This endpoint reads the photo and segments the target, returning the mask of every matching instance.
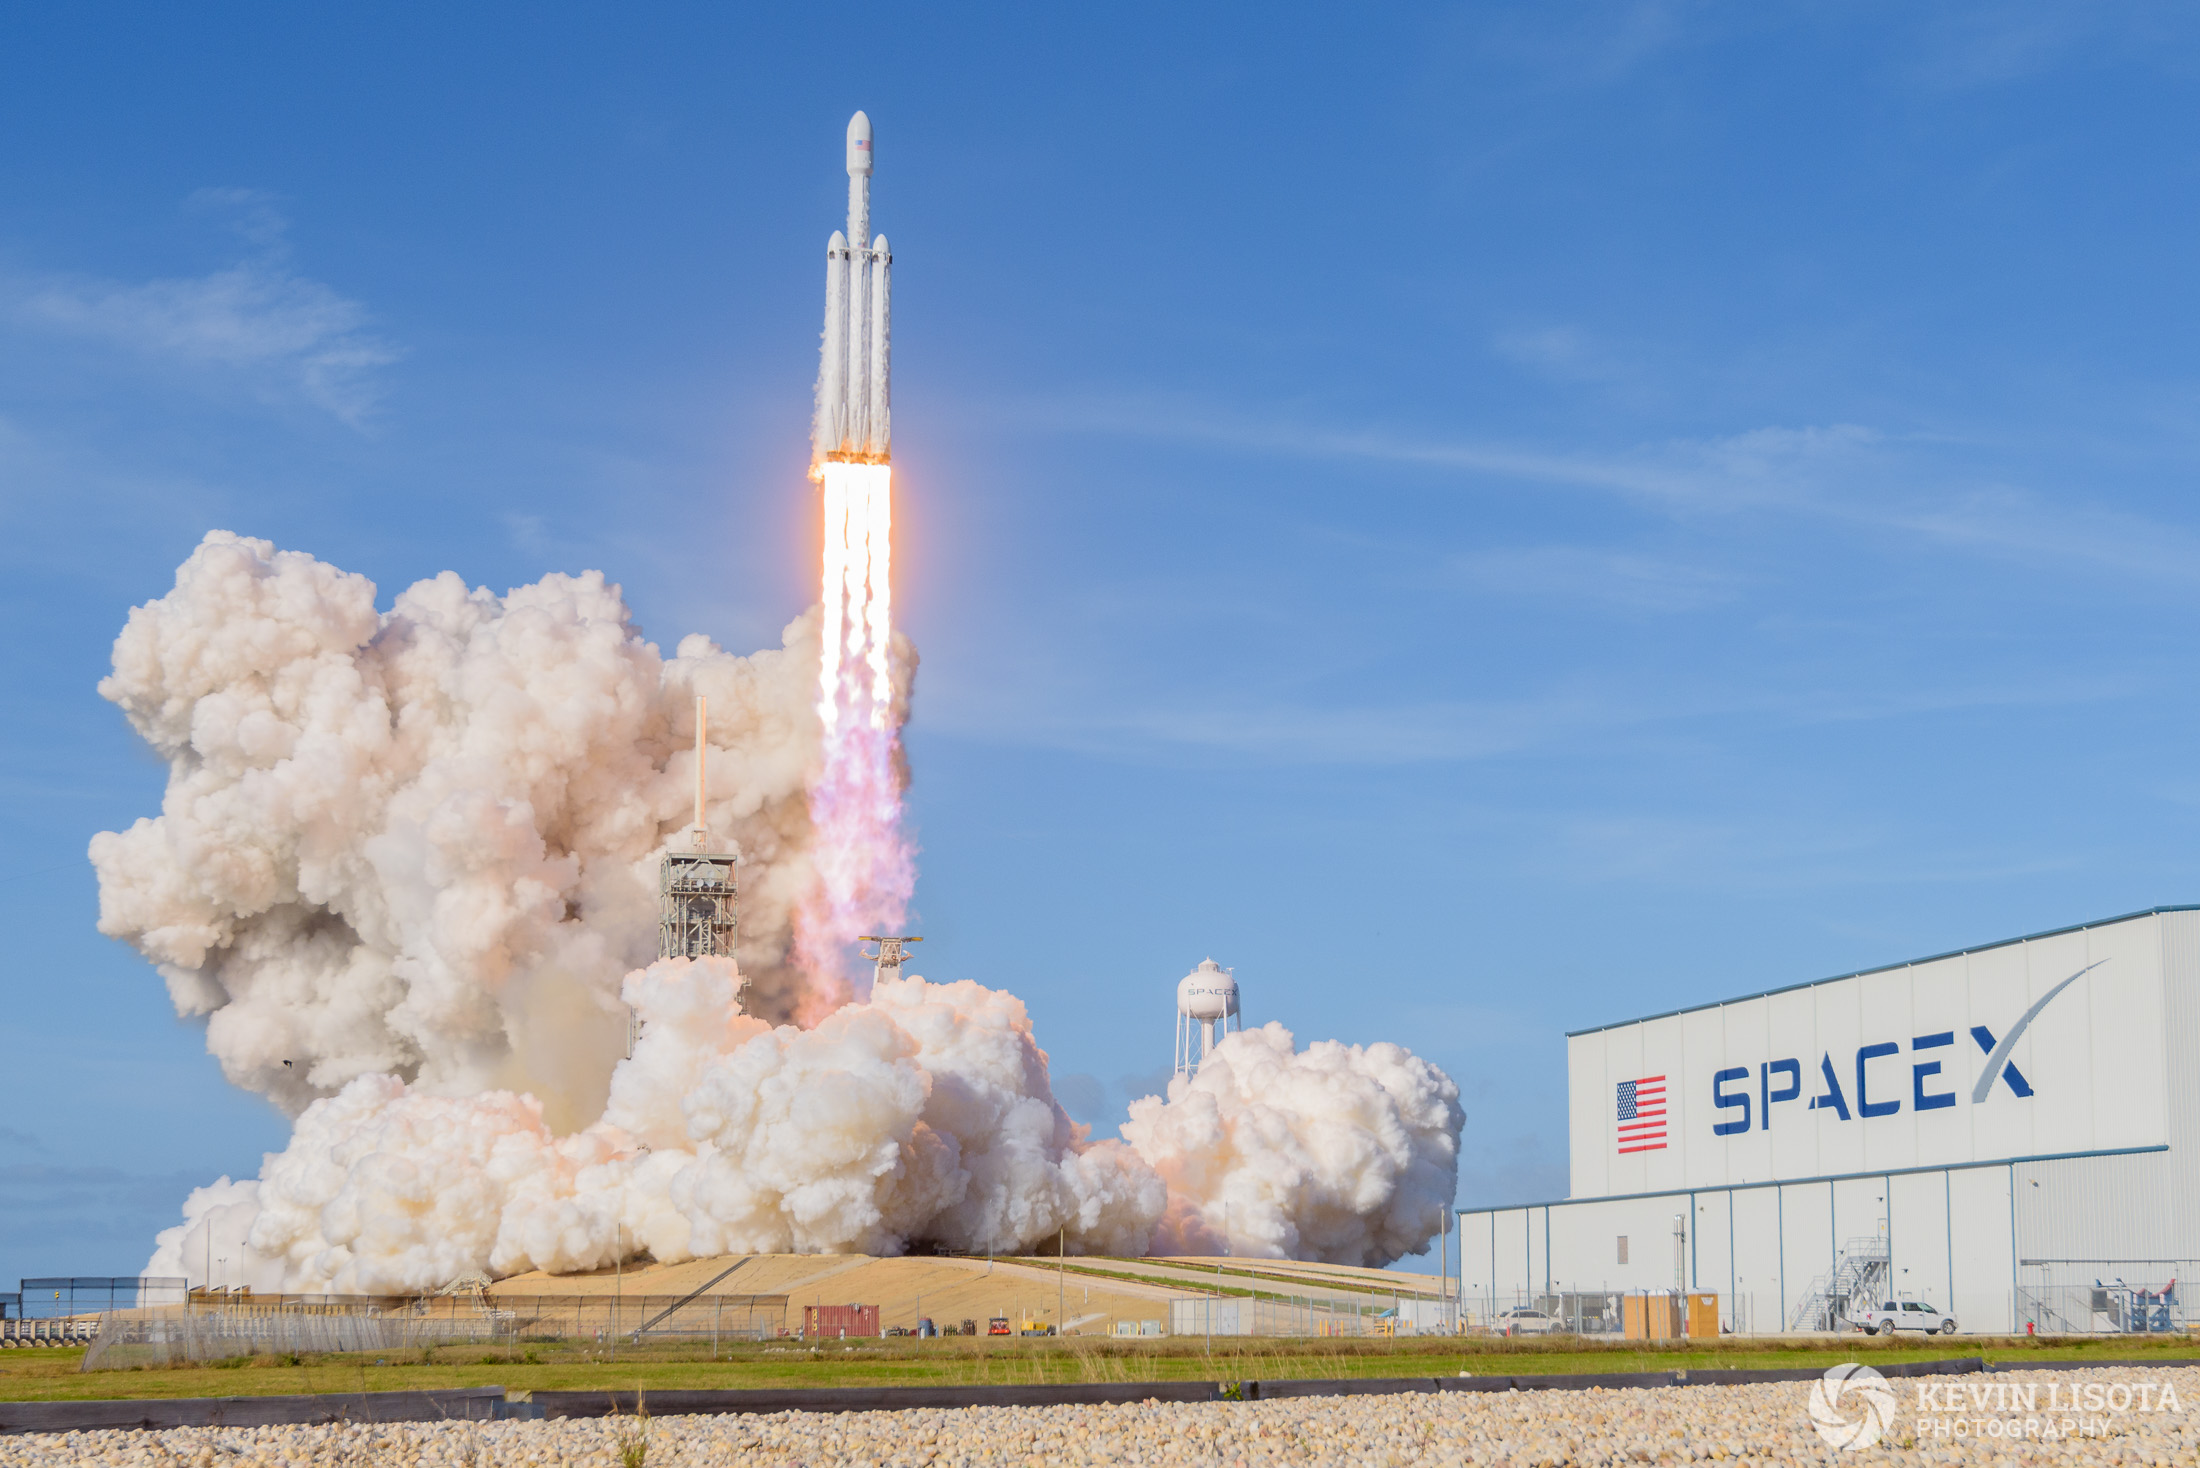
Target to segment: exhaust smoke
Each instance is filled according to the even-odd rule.
[[[292,1140],[251,1178],[198,1189],[159,1241],[150,1271],[265,1290],[404,1293],[466,1277],[733,1252],[901,1252],[916,1244],[1014,1253],[1063,1231],[1073,1252],[1211,1251],[1381,1264],[1425,1246],[1454,1187],[1461,1113],[1449,1078],[1396,1046],[1295,1045],[1278,1025],[1224,1038],[1196,1076],[1135,1104],[1121,1140],[1094,1140],[1058,1106],[1023,1002],[997,987],[890,977],[862,1000],[843,1003],[840,935],[895,928],[914,867],[899,825],[899,734],[916,660],[885,602],[886,470],[855,465],[878,491],[848,490],[838,602],[792,622],[781,647],[738,658],[695,636],[664,659],[600,575],[552,576],[499,597],[444,573],[376,609],[374,586],[309,556],[216,531],[186,561],[170,594],[132,611],[102,690],[171,766],[161,814],[93,839],[103,929],[150,957],[232,1081],[266,1095],[295,1118]],[[709,697],[708,824],[745,853],[737,957],[654,960],[657,863],[690,824],[695,695]],[[620,1059],[629,1005],[643,1020],[632,1057]]]

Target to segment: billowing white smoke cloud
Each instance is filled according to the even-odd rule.
[[[1227,1040],[1196,1081],[1136,1104],[1123,1141],[1091,1142],[1055,1101],[1022,1001],[975,984],[893,980],[856,1005],[808,986],[789,964],[791,915],[813,878],[805,787],[818,762],[815,612],[789,626],[783,648],[739,659],[694,636],[663,660],[599,575],[555,576],[498,598],[447,575],[413,586],[378,614],[369,582],[269,544],[215,532],[180,570],[174,592],[133,612],[102,690],[172,764],[162,816],[93,840],[106,930],[158,963],[180,1012],[208,1015],[208,1045],[233,1080],[269,1095],[297,1117],[292,1141],[251,1179],[198,1190],[160,1244],[148,1272],[288,1290],[381,1293],[433,1288],[465,1275],[589,1269],[643,1253],[664,1261],[728,1252],[898,1252],[914,1245],[1017,1251],[1064,1232],[1073,1252],[1208,1251],[1227,1233],[1236,1252],[1378,1264],[1425,1246],[1454,1187],[1460,1111],[1449,1079],[1395,1046],[1294,1048],[1277,1025]],[[693,694],[711,699],[710,828],[743,849],[740,960],[654,961],[657,861],[689,820]],[[896,720],[904,714],[915,654],[896,643]],[[645,1021],[632,1058],[619,1060],[627,1004]]]
[[[699,1255],[764,1252],[898,1252],[914,1241],[1009,1252],[1064,1230],[1073,1249],[1138,1254],[1168,1203],[1162,1179],[1119,1141],[1091,1145],[1051,1097],[1043,1055],[1020,1000],[975,984],[892,980],[806,1031],[740,1015],[737,973],[726,959],[666,959],[630,976],[624,990],[645,1024],[634,1056],[618,1065],[605,1118],[572,1136],[554,1136],[533,1098],[502,1091],[454,1099],[421,1094],[391,1076],[363,1076],[304,1111],[288,1149],[268,1159],[257,1182],[223,1182],[193,1197],[183,1226],[164,1232],[148,1273],[201,1277],[210,1240],[230,1263],[216,1277],[265,1289],[374,1294],[429,1288],[471,1274],[592,1269],[641,1252],[667,1263]]]
[[[738,1012],[739,976],[728,961],[669,959],[628,977],[624,993],[645,1022],[634,1056],[617,1067],[604,1120],[571,1136],[555,1137],[532,1098],[500,1091],[457,1100],[418,1094],[390,1076],[363,1077],[306,1110],[287,1151],[269,1157],[258,1182],[222,1182],[193,1196],[183,1225],[164,1232],[147,1273],[200,1277],[209,1251],[232,1261],[216,1277],[257,1288],[382,1294],[431,1288],[465,1275],[593,1269],[643,1252],[659,1260],[757,1252],[901,1252],[914,1242],[1009,1253],[1063,1232],[1073,1253],[1221,1253],[1379,1265],[1424,1246],[1455,1186],[1460,1109],[1449,1078],[1398,1047],[1319,1043],[1300,1053],[1279,1024],[1228,1038],[1193,1080],[1134,1104],[1125,1142],[1090,1143],[1050,1095],[1046,1062],[1020,1000],[975,984],[893,979],[809,1029],[773,1027]]]
[[[1153,1096],[1134,1103],[1122,1134],[1169,1185],[1172,1207],[1153,1249],[1159,1253],[1211,1254],[1225,1237],[1231,1254],[1382,1266],[1425,1247],[1456,1190],[1458,1142],[1463,1120],[1456,1085],[1437,1067],[1392,1043],[1360,1047],[1327,1040],[1296,1052],[1290,1031],[1274,1023],[1225,1038],[1192,1079],[1172,1081],[1167,1101]]]
[[[791,913],[810,880],[804,777],[817,758],[815,613],[790,624],[783,648],[742,659],[691,636],[669,662],[636,632],[619,593],[597,573],[551,577],[498,598],[447,573],[409,588],[379,615],[371,582],[267,543],[215,531],[179,570],[175,591],[132,612],[101,690],[172,765],[162,816],[92,840],[105,932],[129,941],[158,964],[180,1013],[209,1015],[208,1044],[230,1078],[295,1112],[363,1075],[394,1074],[440,1095],[506,1087],[540,1096],[554,1125],[569,1130],[598,1115],[621,1038],[615,983],[655,952],[657,858],[691,817],[693,695],[709,696],[711,829],[743,850],[741,954],[753,1011],[778,1019],[823,1006],[787,963]],[[905,700],[914,658],[903,642],[894,685]]]

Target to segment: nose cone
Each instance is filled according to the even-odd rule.
[[[872,169],[872,131],[870,121],[864,112],[858,111],[849,122],[847,133],[847,170],[850,175],[869,174]]]

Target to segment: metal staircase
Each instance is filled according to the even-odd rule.
[[[1833,1269],[1813,1279],[1797,1303],[1786,1326],[1790,1330],[1830,1331],[1842,1329],[1850,1301],[1859,1294],[1875,1300],[1884,1294],[1891,1280],[1890,1245],[1884,1234],[1850,1238],[1838,1252]]]
[[[2018,1289],[2015,1296],[2019,1325],[2032,1324],[2043,1334],[2070,1334],[2089,1333],[2097,1329],[2092,1313],[2073,1305],[2078,1297],[2089,1292],[2075,1289],[2046,1287],[2035,1290]]]

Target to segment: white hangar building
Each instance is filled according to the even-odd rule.
[[[1964,1332],[2156,1329],[2184,1323],[2185,1310],[2170,1282],[2200,1273],[2200,908],[2160,909],[1569,1034],[1570,1197],[1459,1215],[1462,1295],[1495,1312],[1519,1303],[1610,1329],[1620,1292],[1681,1289],[1717,1295],[1725,1329],[1829,1329],[1851,1296],[1921,1301],[1955,1316]]]

